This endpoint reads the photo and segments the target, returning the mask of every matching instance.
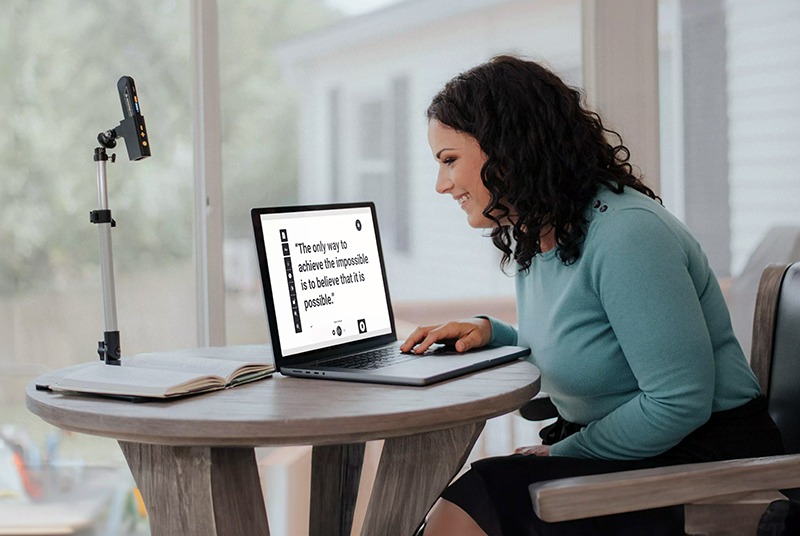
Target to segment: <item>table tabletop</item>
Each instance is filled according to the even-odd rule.
[[[173,400],[138,403],[90,396],[79,396],[36,390],[34,383],[48,383],[86,363],[45,374],[27,387],[27,408],[46,421],[63,429],[127,441],[172,445],[214,445],[237,446],[330,444],[380,439],[428,431],[494,417],[516,409],[538,391],[538,370],[525,360],[516,362],[424,387],[413,387],[285,377],[276,373],[273,377],[225,390]],[[231,347],[226,356],[235,356],[238,347]]]
[[[136,403],[128,401],[36,390],[35,384],[47,384],[87,363],[48,373],[27,386],[26,407],[44,420],[63,429],[117,439],[145,500],[153,536],[175,534],[270,534],[254,454],[255,446],[313,445],[310,524],[310,535],[350,534],[365,442],[375,440],[385,441],[361,534],[410,534],[465,461],[487,419],[514,411],[536,394],[539,387],[539,370],[527,361],[516,361],[428,386],[412,387],[275,376],[233,388],[174,400]],[[270,355],[268,347],[227,347],[213,350],[217,357],[231,359],[241,353]],[[209,348],[179,351],[208,356]]]

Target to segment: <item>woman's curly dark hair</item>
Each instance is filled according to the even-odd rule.
[[[481,170],[481,178],[492,197],[483,214],[498,224],[490,233],[494,244],[503,252],[501,266],[507,266],[512,257],[524,271],[529,267],[533,257],[541,253],[540,236],[542,230],[552,227],[559,257],[564,264],[574,263],[578,259],[587,229],[585,210],[602,184],[619,194],[629,186],[660,202],[660,198],[635,175],[628,161],[630,154],[617,133],[605,127],[597,114],[584,108],[580,91],[569,87],[556,75],[540,64],[504,54],[456,76],[434,97],[427,111],[427,117],[475,138],[488,158]],[[510,214],[513,225],[499,223]],[[607,140],[607,135],[618,142],[615,146]]]

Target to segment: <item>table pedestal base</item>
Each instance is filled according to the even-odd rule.
[[[267,517],[253,448],[179,447],[133,443],[121,441],[119,443],[146,505],[153,536],[171,536],[177,534],[191,534],[195,536],[236,536],[244,534],[269,536]]]
[[[354,514],[364,456],[365,443],[322,446],[314,446],[312,450],[312,465],[309,536],[327,536],[338,534],[347,536],[351,534]]]
[[[268,522],[253,448],[194,447],[173,447],[119,441],[120,445],[147,507],[153,536],[170,536],[174,534],[190,534],[200,536],[269,535]],[[479,422],[448,429],[385,440],[362,534],[407,535],[413,533],[441,492],[464,464],[485,423]],[[315,447],[312,452],[312,481],[310,535],[350,535],[364,454],[364,443]]]
[[[462,467],[486,423],[483,421],[449,429],[389,439],[385,441],[378,470],[361,535],[409,535],[414,533],[428,511],[444,489]]]

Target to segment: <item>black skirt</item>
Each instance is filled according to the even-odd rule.
[[[459,506],[472,517],[489,536],[610,535],[683,535],[683,508],[679,506],[555,523],[545,523],[535,515],[528,490],[530,484],[547,480],[673,465],[783,454],[783,447],[780,432],[768,414],[765,396],[760,396],[738,408],[714,413],[706,423],[684,438],[678,445],[658,456],[641,460],[623,461],[517,455],[489,458],[472,463],[471,469],[444,491],[441,497]],[[580,430],[580,426],[559,419],[554,425],[543,430],[543,444],[553,443]]]

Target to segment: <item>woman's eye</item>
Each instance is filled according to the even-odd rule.
[[[446,157],[441,161],[445,164],[448,165],[454,162],[456,158],[452,157]]]

